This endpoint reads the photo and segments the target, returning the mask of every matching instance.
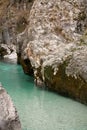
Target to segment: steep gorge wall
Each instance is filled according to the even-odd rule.
[[[28,23],[28,19],[31,7],[32,7],[33,0],[0,0],[0,57],[4,57],[5,58],[7,57],[12,59],[17,58],[16,53],[17,37],[18,34],[23,32],[25,29]]]
[[[22,59],[27,60],[29,61],[29,65],[27,62],[24,70],[29,74],[31,74],[31,71],[29,71],[29,66],[33,69],[34,73],[35,81],[38,86],[45,86],[49,89],[70,97],[75,99],[86,104],[87,104],[87,51],[87,29],[86,31],[87,23],[87,4],[86,0],[54,0],[35,0],[35,1],[30,12],[29,20],[29,24],[26,30],[23,34],[18,37],[18,40],[22,39],[23,44],[22,55],[21,54]]]

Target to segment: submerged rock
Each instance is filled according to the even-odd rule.
[[[11,99],[7,93],[4,88],[3,89],[0,83],[0,130],[21,130],[21,126],[17,112],[15,108]]]

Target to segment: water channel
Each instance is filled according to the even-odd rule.
[[[68,98],[63,97],[54,93],[37,88],[34,84],[33,79],[33,78],[28,76],[24,74],[22,69],[21,66],[20,66],[16,64],[12,64],[8,63],[0,62],[0,81],[9,94],[13,100],[16,107],[18,111],[22,125],[22,129],[25,130],[87,130],[87,106],[72,100]]]

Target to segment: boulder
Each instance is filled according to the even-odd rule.
[[[26,30],[28,32],[23,34],[24,39],[22,40],[23,50],[21,54],[22,55],[22,59],[27,59],[31,62],[25,66],[27,66],[31,65],[34,72],[35,81],[37,85],[41,86],[45,86],[50,90],[55,91],[63,95],[68,96],[77,100],[83,103],[87,104],[87,51],[87,29],[86,31],[87,25],[87,1],[85,0],[73,0],[75,1],[69,0],[59,0],[61,1],[55,0],[35,0],[31,9],[29,19],[29,24]],[[28,70],[29,74],[31,73]],[[22,37],[19,38],[22,39]]]
[[[15,107],[14,106],[12,101],[10,97],[7,93],[4,88],[3,89],[0,83],[0,130],[21,130],[21,126],[17,112]]]

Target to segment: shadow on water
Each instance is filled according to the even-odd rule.
[[[0,57],[0,62],[2,62],[6,64],[9,64],[7,63],[12,64],[17,64],[16,58],[15,60],[11,59],[5,58]]]

